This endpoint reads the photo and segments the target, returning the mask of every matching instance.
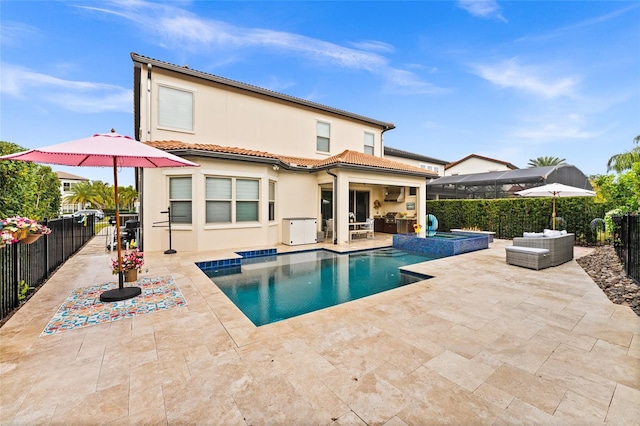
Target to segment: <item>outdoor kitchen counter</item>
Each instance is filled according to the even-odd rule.
[[[417,222],[416,218],[398,218],[396,219],[397,225],[397,233],[400,234],[405,234],[412,233],[414,232],[413,225]]]

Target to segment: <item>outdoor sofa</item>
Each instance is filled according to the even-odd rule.
[[[508,264],[524,267],[537,270],[559,265],[567,262],[573,259],[573,252],[575,237],[574,233],[566,233],[566,231],[556,231],[546,230],[542,233],[524,233],[522,237],[515,237],[513,240],[513,246],[506,246],[506,260]]]

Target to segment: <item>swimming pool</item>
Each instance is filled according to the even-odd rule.
[[[344,254],[321,250],[263,256],[241,260],[240,265],[210,268],[198,265],[244,314],[257,326],[264,325],[371,295],[429,278],[399,271],[400,266],[432,260],[435,256],[409,252],[392,248],[385,248]]]

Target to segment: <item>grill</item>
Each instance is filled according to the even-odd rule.
[[[396,217],[398,213],[399,212],[389,212],[385,214],[385,222],[388,223],[396,223]]]

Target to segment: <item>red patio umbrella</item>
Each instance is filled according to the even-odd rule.
[[[95,134],[91,137],[80,139],[9,155],[0,156],[0,160],[14,160],[63,165],[80,166],[113,167],[114,179],[114,193],[116,209],[116,233],[117,243],[119,288],[101,293],[100,300],[110,302],[128,299],[139,295],[142,290],[138,287],[124,287],[124,279],[122,269],[122,256],[120,238],[117,171],[119,167],[138,167],[145,168],[199,166],[199,165],[166,152],[136,141],[129,137],[118,134],[112,128],[111,133],[101,134]]]

